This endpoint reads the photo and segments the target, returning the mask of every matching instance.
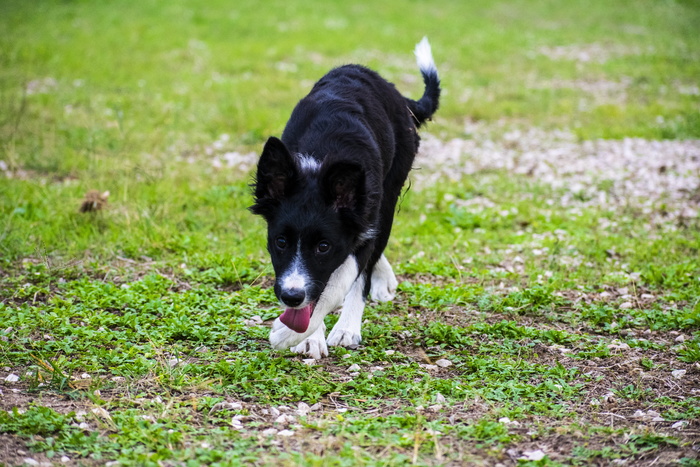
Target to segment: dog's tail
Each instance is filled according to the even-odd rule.
[[[441,89],[437,69],[435,64],[427,37],[425,37],[416,45],[415,52],[418,65],[424,80],[425,86],[424,93],[420,100],[416,101],[407,98],[409,108],[415,119],[417,128],[431,118],[438,108]]]

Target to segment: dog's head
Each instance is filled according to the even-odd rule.
[[[280,318],[283,323],[299,334],[306,331],[315,306],[333,272],[340,266],[367,235],[369,228],[365,213],[367,201],[365,171],[359,163],[330,156],[321,161],[306,155],[292,154],[280,139],[272,137],[266,143],[258,164],[256,179],[253,185],[254,203],[250,210],[266,219],[268,226],[268,247],[276,277],[275,293],[286,310]]]

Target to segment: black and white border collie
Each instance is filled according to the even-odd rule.
[[[276,277],[274,290],[285,311],[273,324],[270,336],[271,345],[277,349],[287,348],[317,359],[328,354],[327,346],[355,347],[360,343],[362,318],[366,297],[379,301],[389,301],[395,297],[397,281],[390,265],[383,253],[390,235],[396,204],[413,163],[419,144],[418,128],[435,114],[439,103],[440,83],[428,40],[424,38],[416,47],[415,54],[425,85],[424,95],[417,101],[403,97],[393,85],[368,68],[357,65],[342,66],[327,73],[296,106],[280,139],[270,136],[261,154],[253,187],[254,201],[251,211],[263,217],[268,223],[268,248]],[[336,324],[326,339],[324,316],[342,306],[342,310]]]

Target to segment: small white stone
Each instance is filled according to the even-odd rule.
[[[454,364],[450,361],[446,359],[441,359],[437,361],[435,363],[438,367],[446,368],[453,365]]]
[[[171,358],[166,361],[167,366],[173,368],[180,364],[182,361],[181,359],[177,358]]]
[[[680,370],[673,370],[671,373],[674,378],[680,379],[684,377],[687,371],[683,369],[678,369]]]
[[[620,304],[619,308],[622,309],[629,309],[633,308],[634,305],[630,302],[625,302],[621,304]]]
[[[70,462],[70,458],[66,456],[62,456],[60,459],[60,462],[65,463]]]
[[[302,360],[305,365],[310,366],[315,364],[316,363],[316,359],[312,358],[308,359],[304,359]]]
[[[347,372],[359,372],[360,370],[360,366],[356,364],[354,364],[349,367],[348,366]]]
[[[292,423],[295,419],[292,415],[282,414],[280,416],[276,418],[275,423],[284,424]]]
[[[680,335],[673,340],[677,343],[682,343],[686,341],[686,337],[682,334]]]
[[[106,420],[111,420],[111,416],[110,415],[104,408],[100,407],[94,407],[91,411],[93,414],[101,418],[108,419]]]
[[[277,417],[281,414],[280,410],[279,410],[275,407],[270,407],[270,414],[275,417]]]
[[[243,320],[245,325],[248,326],[257,326],[262,325],[263,321],[261,317],[257,315],[255,315],[248,319]]]
[[[304,402],[299,402],[296,412],[297,415],[301,416],[305,416],[309,413],[311,409],[309,405]]]
[[[23,461],[26,465],[33,466],[39,466],[40,464],[39,462],[34,459],[30,458],[24,458]]]
[[[534,461],[536,462],[541,460],[547,455],[541,450],[536,450],[534,451],[525,451],[524,450],[523,455],[520,459],[528,461]]]
[[[385,355],[390,356],[390,355],[394,355],[395,354],[395,350],[386,350],[385,353]]]
[[[630,346],[626,343],[615,340],[610,344],[606,347],[611,350],[629,350]]]
[[[439,404],[443,404],[446,402],[446,398],[441,393],[437,393],[436,396],[436,402]]]
[[[689,422],[685,421],[678,421],[671,426],[672,429],[681,430],[687,426]]]
[[[646,418],[647,416],[645,412],[641,410],[637,410],[632,416],[634,418]]]
[[[278,436],[289,437],[293,436],[295,434],[294,431],[288,430],[282,430],[277,433]]]
[[[277,434],[278,432],[278,430],[274,428],[269,428],[267,429],[262,431],[262,434],[266,436],[273,436]]]
[[[4,380],[11,383],[19,381],[20,377],[18,375],[11,373],[13,374],[9,374]]]

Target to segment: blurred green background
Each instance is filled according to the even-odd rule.
[[[327,2],[253,1],[0,1],[0,8],[0,155],[3,171],[12,178],[0,178],[0,255],[8,262],[27,256],[91,257],[119,254],[130,257],[220,253],[264,258],[261,242],[245,243],[262,226],[243,210],[250,202],[246,185],[251,163],[238,170],[212,167],[212,159],[232,151],[239,156],[258,151],[269,134],[280,134],[293,106],[330,67],[356,61],[376,69],[408,96],[419,97],[423,87],[411,53],[416,42],[428,35],[444,86],[442,105],[428,131],[441,138],[472,137],[464,124],[478,122],[499,127],[569,128],[582,139],[640,136],[652,139],[700,137],[700,33],[700,5],[694,1],[443,1]],[[110,190],[110,215],[95,220],[75,215],[83,194],[89,189]]]

